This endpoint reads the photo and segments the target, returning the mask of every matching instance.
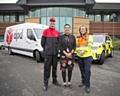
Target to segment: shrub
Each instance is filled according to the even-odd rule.
[[[113,42],[114,49],[116,50],[120,50],[120,40],[117,40]]]

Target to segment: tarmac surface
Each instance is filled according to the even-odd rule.
[[[75,63],[75,67],[73,71],[73,74],[71,84],[72,82],[73,88],[71,89],[68,88],[64,89],[63,87],[59,87],[52,84],[52,77],[50,77],[49,83],[49,87],[48,91],[43,91],[43,76],[44,62],[38,63],[34,60],[34,58],[29,57],[17,54],[13,55],[8,55],[7,51],[3,50],[0,50],[0,96],[120,96],[120,52],[115,51],[114,53],[114,57],[112,58],[106,58],[105,63],[102,65],[96,64],[92,64],[91,73],[91,91],[90,93],[86,93],[85,91],[85,87],[79,88],[78,85],[80,84],[81,80],[81,76],[77,63]],[[62,84],[62,79],[60,67],[60,63],[58,61],[58,69],[57,73],[58,77],[58,81]]]

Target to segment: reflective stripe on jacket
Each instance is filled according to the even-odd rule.
[[[92,51],[91,53],[93,43],[93,39],[92,35],[85,35],[87,36],[82,36],[78,38],[77,37],[76,44],[77,45],[75,53],[77,54],[77,56],[81,57],[85,58],[83,57],[88,57],[92,55]],[[86,52],[81,56],[78,52],[80,50],[86,50]]]

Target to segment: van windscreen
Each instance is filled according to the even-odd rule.
[[[35,33],[38,39],[41,39],[42,35],[44,29],[34,28]]]

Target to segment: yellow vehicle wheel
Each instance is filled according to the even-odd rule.
[[[105,59],[105,54],[106,53],[102,52],[100,59],[98,63],[102,65],[104,63]]]
[[[111,49],[111,53],[110,53],[109,57],[113,57],[114,53],[114,51],[115,50]]]

